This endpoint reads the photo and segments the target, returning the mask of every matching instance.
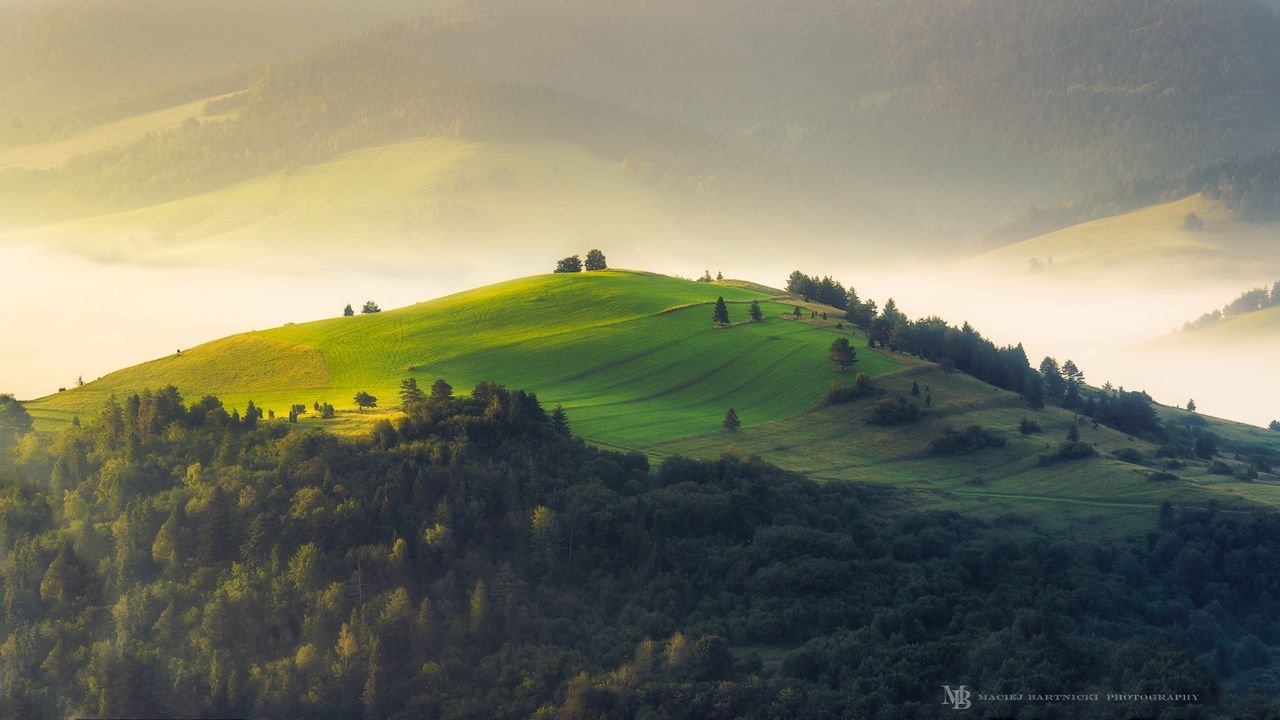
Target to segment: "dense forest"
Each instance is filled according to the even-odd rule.
[[[899,718],[936,712],[943,683],[992,691],[1197,694],[1196,704],[1135,700],[1057,708],[1058,716],[1185,718],[1280,710],[1229,682],[1266,663],[1280,636],[1280,561],[1265,548],[1280,540],[1280,520],[1165,506],[1144,534],[1106,545],[1042,534],[1015,516],[993,522],[916,508],[907,492],[855,484],[817,484],[755,460],[727,456],[713,463],[673,458],[652,469],[642,455],[600,451],[570,436],[529,394],[483,383],[468,397],[423,400],[399,423],[381,422],[366,439],[344,440],[224,408],[215,397],[186,404],[173,387],[128,398],[51,439],[21,434],[0,468],[0,717],[103,716],[685,718]],[[20,406],[0,403],[6,428],[20,426]],[[1016,705],[994,703],[983,712],[1010,712]]]

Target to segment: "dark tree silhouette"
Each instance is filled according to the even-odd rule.
[[[377,398],[365,391],[361,391],[355,394],[353,399],[359,410],[362,411],[367,408],[372,408],[377,407]]]
[[[605,256],[599,249],[592,249],[587,253],[584,268],[587,271],[602,271],[608,268]]]
[[[452,396],[453,392],[452,386],[442,378],[433,382],[431,389],[431,400],[441,402],[449,400]]]
[[[416,378],[410,377],[402,381],[399,393],[402,407],[407,410],[425,401],[425,395],[419,387]]]
[[[575,273],[583,271],[582,261],[578,255],[572,255],[558,261],[554,273]]]
[[[374,301],[370,300],[362,305],[361,314],[371,314],[381,312],[381,308]]]
[[[856,354],[847,338],[841,337],[834,340],[831,345],[829,351],[829,360],[835,365],[835,372],[844,372],[848,370],[849,366],[855,362]]]
[[[343,314],[344,317],[349,317],[355,315],[352,305],[349,303],[344,307]]]
[[[731,432],[735,432],[740,428],[741,424],[740,420],[734,408],[729,408],[725,415],[722,424],[725,429]]]
[[[567,436],[571,434],[571,428],[565,412],[562,406],[558,404],[554,409],[551,415],[551,420],[553,428],[558,432]]]
[[[758,301],[753,300],[750,306],[749,315],[753,322],[759,322],[763,321],[763,313],[759,305]]]
[[[717,298],[714,310],[714,322],[721,326],[729,324],[730,320],[726,304],[722,296]]]

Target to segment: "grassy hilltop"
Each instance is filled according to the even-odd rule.
[[[298,324],[232,336],[108,375],[93,383],[27,403],[45,430],[96,411],[111,397],[168,384],[177,385],[188,400],[215,393],[230,407],[243,409],[249,400],[283,418],[291,404],[332,403],[338,418],[323,421],[311,412],[301,422],[343,433],[362,432],[376,419],[397,417],[399,382],[413,376],[423,388],[443,377],[462,393],[484,379],[534,391],[547,407],[564,404],[575,433],[599,445],[641,450],[656,459],[675,454],[712,459],[725,452],[753,454],[821,480],[877,482],[919,488],[921,500],[993,516],[1030,512],[1068,531],[1113,533],[1151,524],[1162,501],[1201,506],[1214,501],[1235,512],[1280,505],[1280,477],[1270,473],[1249,478],[1250,457],[1280,458],[1280,433],[1158,407],[1166,428],[1199,424],[1222,439],[1218,464],[1195,458],[1171,467],[1160,455],[1160,439],[1130,436],[1053,405],[1034,411],[1017,395],[910,355],[869,348],[862,334],[836,319],[790,318],[795,305],[818,308],[759,285],[744,283],[705,284],[631,270],[526,277],[395,310]],[[867,373],[875,384],[874,396],[836,406],[822,402],[833,378],[850,384],[853,374],[833,375],[826,351],[838,335],[849,337],[858,351],[854,371]],[[931,444],[945,432],[978,425],[1005,438],[1005,445],[961,456],[937,454]],[[869,423],[879,395],[904,399],[925,411],[916,422],[886,426]],[[1045,466],[1039,458],[1053,453],[1073,425],[1097,457]],[[711,305],[718,295],[730,302],[731,326],[713,327]],[[358,413],[352,396],[363,389],[379,397],[379,409]],[[720,427],[728,407],[737,410],[744,428],[733,434]],[[766,320],[747,323],[747,303],[760,301]],[[1043,432],[1020,433],[1023,420],[1035,421]]]
[[[600,442],[636,448],[717,429],[727,407],[736,407],[746,426],[793,416],[819,403],[832,378],[825,356],[834,332],[779,317],[797,303],[777,303],[761,290],[704,284],[644,273],[611,271],[599,273],[542,275],[497,284],[396,310],[299,324],[226,338],[109,375],[96,382],[30,403],[33,414],[47,423],[93,412],[110,397],[164,384],[177,384],[188,398],[214,393],[240,409],[250,400],[283,416],[294,403],[328,402],[345,411],[353,408],[352,395],[363,389],[376,395],[382,408],[396,405],[399,381],[412,375],[425,387],[441,376],[463,392],[482,379],[536,391],[544,403],[565,405],[578,433]],[[857,370],[874,377],[896,369],[898,362],[860,344]],[[710,305],[721,295],[731,304],[731,327],[713,328]],[[747,302],[760,300],[767,321],[747,323]],[[343,411],[348,424],[362,416]]]

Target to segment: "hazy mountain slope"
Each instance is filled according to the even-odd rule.
[[[264,71],[253,82],[242,122],[222,132],[162,138],[127,154],[86,161],[64,175],[0,178],[5,194],[16,199],[5,215],[41,205],[27,193],[101,200],[109,165],[112,209],[147,204],[209,189],[294,163],[312,163],[342,151],[423,135],[444,134],[478,140],[553,140],[573,142],[605,157],[629,160],[681,193],[731,195],[740,206],[805,217],[854,203],[836,222],[879,215],[883,228],[915,228],[920,221],[947,228],[989,228],[993,213],[1011,213],[1034,201],[1069,197],[1100,182],[1171,171],[1230,154],[1255,152],[1280,140],[1280,19],[1253,2],[1056,0],[1039,3],[855,0],[844,4],[825,0],[674,3],[568,0],[550,3],[479,0],[445,12],[385,25]]]
[[[74,157],[105,150],[144,139],[148,134],[174,129],[190,118],[198,122],[227,119],[229,114],[208,115],[204,112],[209,103],[232,98],[234,94],[202,98],[193,101],[94,125],[64,137],[19,145],[0,146],[0,168],[13,167],[36,169],[53,168]]]
[[[1259,149],[1277,141],[1280,104],[1280,25],[1269,12],[1250,2],[1060,0],[1032,3],[856,0],[851,2],[753,0],[749,2],[649,3],[571,1],[543,4],[482,0],[467,19],[414,24],[437,61],[457,70],[506,76],[614,100],[701,126],[742,133],[764,147],[847,168],[874,169],[875,177],[965,177],[999,182],[1018,172],[1047,185],[1055,174],[1093,181],[1181,169],[1186,164]],[[1041,170],[1026,171],[1033,162],[1048,164]]]
[[[121,95],[142,92],[232,69],[286,58],[375,23],[441,6],[447,2],[396,0],[368,0],[357,3],[340,0],[36,0],[10,0],[0,6],[0,116],[7,125],[12,118],[27,119]]]
[[[1245,222],[1220,202],[1196,194],[1177,201],[1155,205],[1118,216],[1088,222],[992,251],[966,262],[965,266],[1025,277],[1032,273],[1056,280],[1086,282],[1123,278],[1135,284],[1190,286],[1239,286],[1280,276],[1280,246],[1275,241],[1280,224],[1272,222]],[[1206,222],[1203,230],[1189,230],[1184,225],[1188,213],[1195,213]]]
[[[625,168],[565,143],[483,143],[428,137],[349,152],[323,163],[274,172],[220,189],[130,211],[102,215],[4,235],[0,238],[64,247],[89,257],[154,265],[245,267],[295,274],[358,267],[393,273],[435,273],[451,263],[462,263],[481,246],[507,261],[538,262],[562,249],[568,253],[584,236],[647,244],[650,254],[683,252],[698,239],[676,229],[675,216],[656,189]]]

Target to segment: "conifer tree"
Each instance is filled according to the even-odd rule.
[[[731,432],[735,432],[740,428],[741,424],[740,420],[734,408],[729,408],[725,416],[722,424],[725,429]]]
[[[718,325],[728,325],[730,320],[726,304],[722,296],[717,298],[714,311],[714,322]]]
[[[750,306],[749,315],[753,322],[761,322],[763,319],[763,313],[757,300],[753,300]]]
[[[551,421],[554,429],[558,432],[567,436],[571,434],[570,424],[567,419],[566,413],[561,405],[556,405],[551,416]]]
[[[399,393],[402,406],[406,411],[425,401],[425,395],[419,387],[416,378],[410,377],[403,380],[401,384],[401,388]]]
[[[452,397],[453,389],[451,385],[442,378],[437,380],[432,384],[431,393],[431,400],[437,402],[442,402],[447,401]]]
[[[835,366],[835,372],[844,372],[848,370],[849,366],[855,362],[856,354],[849,342],[847,338],[841,337],[834,340],[830,347],[829,354],[829,358]]]

